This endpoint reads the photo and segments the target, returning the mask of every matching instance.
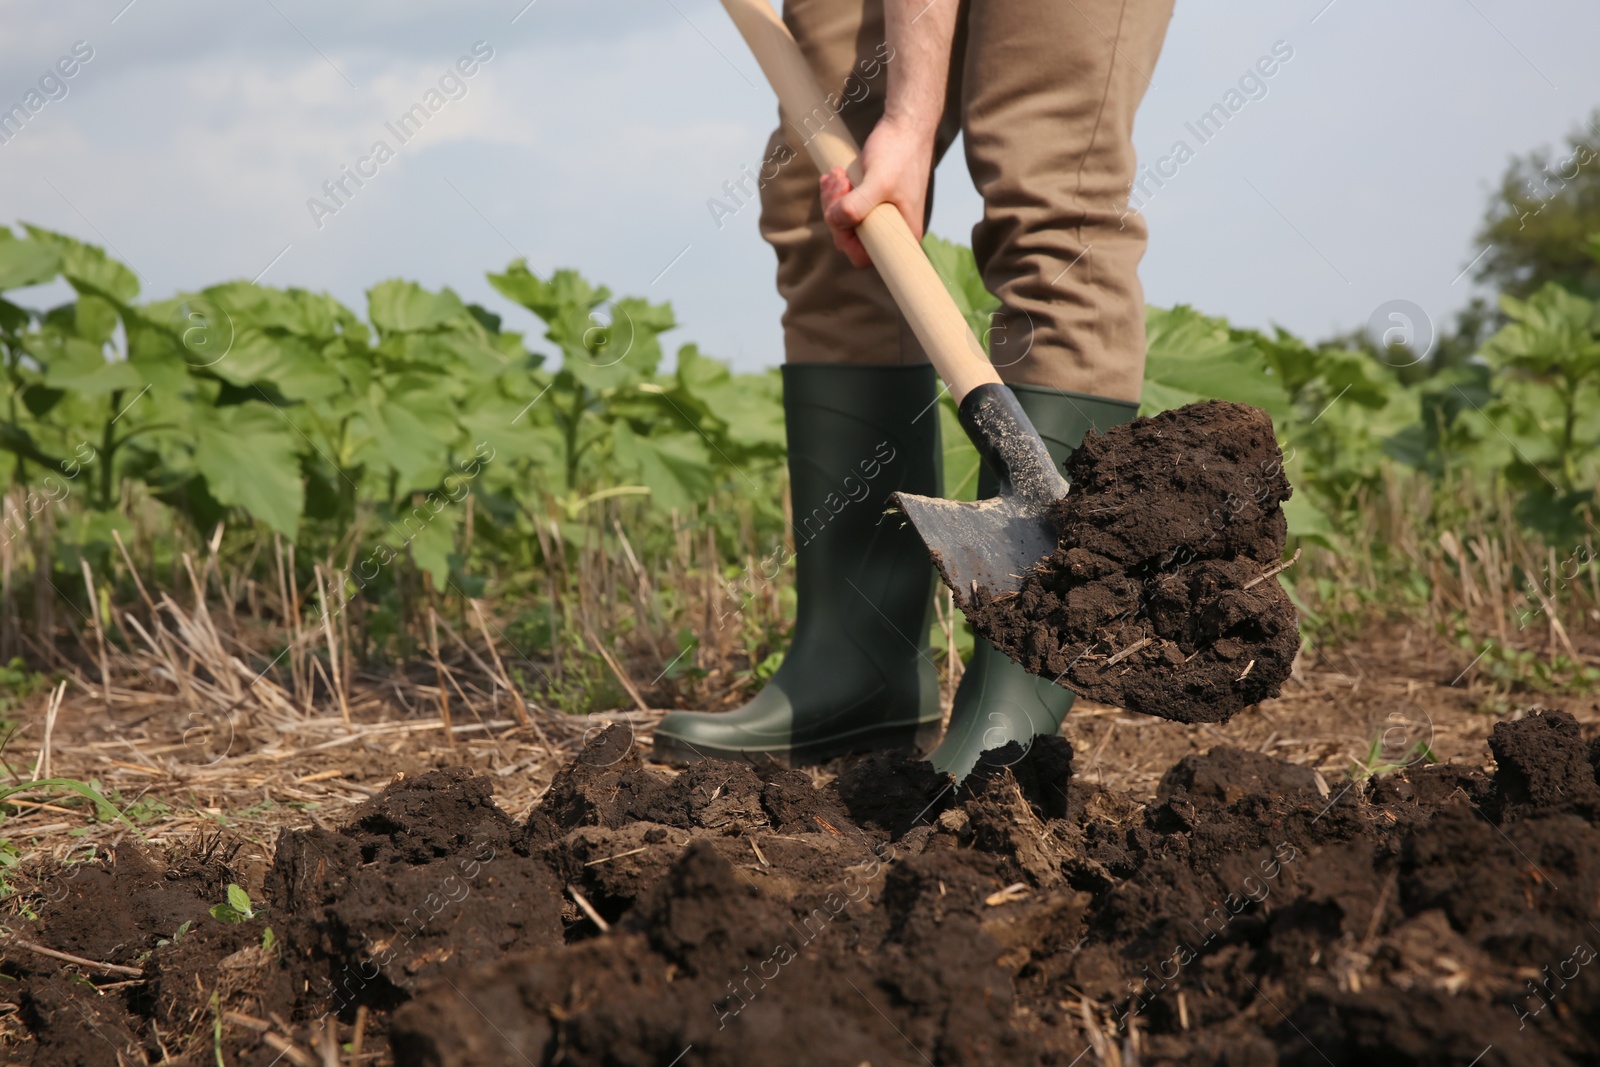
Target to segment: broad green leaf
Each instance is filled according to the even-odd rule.
[[[373,447],[363,458],[391,468],[396,472],[401,490],[407,490],[437,483],[445,474],[456,432],[450,421],[452,417],[448,399],[421,391],[397,394],[387,393],[374,387],[362,409],[362,419],[373,440]]]
[[[34,240],[51,248],[59,254],[61,261],[60,271],[80,292],[84,286],[103,292],[124,303],[130,302],[137,296],[140,287],[137,276],[130,268],[107,255],[102,249],[61,234],[24,224],[24,228]]]
[[[0,299],[0,330],[16,333],[24,329],[29,321],[29,315],[24,309],[3,299]]]
[[[1198,400],[1221,399],[1260,407],[1280,422],[1288,415],[1287,397],[1281,384],[1271,373],[1263,353],[1251,342],[1233,339],[1224,321],[1208,318],[1183,304],[1169,310],[1150,308],[1147,313],[1147,351],[1145,389],[1139,414],[1148,415]]]
[[[106,395],[117,390],[140,390],[145,384],[135,367],[127,361],[108,361],[100,346],[78,338],[46,332],[28,337],[27,350],[45,365],[44,381],[47,386],[85,397]]]
[[[981,458],[969,439],[957,416],[953,399],[946,394],[941,397],[938,407],[941,429],[944,475],[944,496],[949,499],[967,501],[976,500],[978,480],[982,464]]]
[[[670,305],[657,305],[638,298],[623,298],[612,302],[609,289],[592,286],[575,271],[558,269],[547,282],[534,275],[523,260],[514,261],[503,274],[489,274],[489,280],[500,292],[532,311],[547,324],[545,337],[559,347],[563,355],[562,369],[592,391],[604,391],[653,375],[660,363],[661,351],[657,337],[676,325]]]
[[[557,270],[548,281],[540,279],[528,269],[526,261],[520,258],[511,263],[503,274],[488,273],[487,278],[495,288],[508,298],[520,304],[548,323],[558,318],[567,309],[578,308],[584,313],[610,299],[610,291],[604,287],[594,288],[574,270]]]
[[[338,332],[337,325],[353,315],[327,293],[314,293],[295,288],[280,290],[244,281],[237,281],[207,288],[201,295],[223,309],[231,317],[235,330],[250,326],[281,331],[309,338],[328,338]]]
[[[1282,506],[1287,521],[1289,535],[1330,548],[1337,533],[1334,525],[1323,511],[1313,504],[1305,493],[1295,492]]]
[[[248,916],[253,912],[251,899],[246,891],[236,884],[230,883],[227,888],[227,901],[235,910]]]
[[[1483,354],[1496,369],[1514,369],[1537,375],[1560,373],[1575,377],[1587,377],[1600,371],[1600,338],[1597,334],[1596,304],[1551,282],[1525,301],[1506,296],[1501,298],[1502,309],[1512,321],[1485,344]]]
[[[46,381],[49,385],[84,397],[103,396],[121,390],[133,394],[143,389],[145,385],[137,368],[127,361],[106,361],[102,359],[99,366],[86,373],[78,374],[66,369],[58,371],[53,368]]]
[[[419,568],[432,576],[435,588],[443,590],[451,570],[451,556],[455,550],[455,539],[464,517],[463,505],[454,502],[444,492],[433,492],[422,496],[412,507],[400,513],[390,527],[405,539],[413,559]]]
[[[693,433],[664,436],[642,437],[631,430],[626,423],[618,423],[615,430],[616,455],[619,463],[638,472],[639,479],[650,491],[652,499],[658,507],[685,509],[695,500],[704,496],[711,487],[713,467],[707,458],[703,440]]]
[[[206,478],[207,488],[219,503],[240,507],[291,539],[296,536],[304,504],[304,490],[296,451],[304,442],[288,421],[288,416],[264,403],[252,401],[204,413],[195,429],[194,466]]]
[[[674,327],[675,321],[669,305],[654,305],[636,298],[623,298],[612,303],[609,308],[596,308],[582,313],[569,308],[552,327],[551,340],[562,337],[563,359],[562,368],[592,390],[599,392],[653,376],[663,357],[658,335]]]
[[[116,305],[99,296],[85,293],[79,296],[76,302],[74,315],[76,332],[80,338],[102,346],[111,340],[119,320],[119,314]]]
[[[423,331],[435,329],[466,311],[464,306],[455,293],[448,289],[436,293],[429,293],[416,283],[395,279],[380,283],[368,292],[370,320],[384,334]]]
[[[1000,301],[986,290],[970,249],[929,234],[923,238],[922,247],[973,332],[987,349],[994,338],[990,337],[993,314],[1000,306]]]
[[[467,384],[491,380],[508,369],[511,360],[503,353],[490,345],[486,337],[463,330],[445,330],[427,337],[426,341],[438,354],[435,360],[440,366],[450,368]]]
[[[55,248],[37,241],[16,239],[9,229],[0,229],[0,291],[25,287],[49,281],[59,273],[61,256]]]
[[[786,444],[781,379],[776,371],[758,375],[733,375],[725,364],[700,353],[696,345],[681,346],[677,354],[676,392],[683,400],[674,403],[674,407],[692,406],[720,424],[719,443],[731,458],[759,453],[777,458],[782,456]]]
[[[250,326],[238,333],[226,355],[205,369],[237,385],[261,385],[274,387],[286,397],[301,400],[324,398],[344,393],[348,387],[335,368],[303,338],[290,335],[271,335]]]

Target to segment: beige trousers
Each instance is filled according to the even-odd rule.
[[[1174,0],[959,0],[962,4],[953,56],[949,102],[936,147],[937,159],[962,131],[969,172],[984,201],[984,216],[972,231],[972,248],[987,288],[1002,301],[991,331],[992,356],[1003,380],[1130,400],[1140,399],[1145,349],[1143,292],[1136,270],[1148,240],[1142,216],[1124,211],[1136,166],[1131,134],[1135,114],[1156,65]],[[761,233],[776,251],[787,359],[792,362],[915,363],[926,359],[875,270],[855,270],[835,248],[821,215],[817,174],[803,148],[804,134],[779,125],[761,170]],[[786,0],[783,16],[824,87],[845,102],[839,115],[858,140],[864,140],[882,111],[894,57],[885,42],[882,0]]]

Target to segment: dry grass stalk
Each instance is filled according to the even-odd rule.
[[[363,1005],[357,1008],[350,1050],[352,1062],[360,1063],[362,1057],[366,1025],[369,1017],[369,1010],[367,1006]]]
[[[96,638],[97,656],[104,702],[108,710],[112,704],[110,674],[105,637],[100,618],[100,604],[88,559],[84,557],[80,559],[84,582],[90,608],[90,617]]]
[[[429,651],[433,662],[437,684],[440,719],[444,723],[447,742],[454,748],[454,740],[451,728],[451,719],[449,695],[445,687],[444,668],[439,652],[437,633],[438,621],[437,615],[430,605],[428,612],[428,627]]]
[[[586,635],[593,648],[602,659],[635,703],[639,710],[648,713],[651,709],[639,690],[625,671],[592,630],[588,630]]]
[[[47,780],[52,777],[53,770],[51,761],[52,743],[56,722],[68,684],[64,681],[52,692],[45,717],[42,742],[31,775],[33,781]]]
[[[1284,571],[1298,563],[1302,556],[1303,548],[1297,548],[1291,558],[1285,561],[1281,561],[1254,578],[1244,584],[1242,588],[1248,589]]]
[[[7,937],[3,943],[59,961],[73,964],[93,971],[133,978],[144,978],[144,972],[140,969],[98,961],[49,948],[21,938]]]
[[[346,693],[341,670],[341,659],[330,616],[328,595],[322,566],[319,562],[315,567],[315,576],[317,584],[323,632],[329,651],[329,668],[332,673],[332,687],[337,696],[342,718],[346,723],[350,723],[350,715]]]
[[[262,1034],[262,1041],[279,1053],[279,1056],[286,1059],[297,1067],[318,1067],[317,1063],[291,1040],[272,1031],[268,1031]]]
[[[494,677],[512,696],[519,721],[525,725],[530,723],[527,706],[519,687],[512,684],[499,655],[495,642],[489,633],[486,618],[479,601],[475,599],[468,599],[473,611],[486,645],[494,662],[495,670]]]

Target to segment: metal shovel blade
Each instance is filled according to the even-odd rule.
[[[1023,575],[1057,547],[1057,531],[1053,522],[1039,509],[1016,496],[1003,496],[976,502],[960,502],[896,492],[890,499],[908,518],[927,547],[934,564],[963,607],[972,602],[980,589],[986,599],[1021,588]]]
[[[905,514],[923,540],[938,570],[964,610],[982,593],[987,599],[1020,589],[1025,573],[1056,548],[1058,530],[1049,516],[1053,505],[1068,493],[1068,485],[1015,396],[999,382],[975,386],[958,405],[958,419],[1000,487],[996,497],[975,502],[959,502],[904,493],[893,493],[889,500]]]

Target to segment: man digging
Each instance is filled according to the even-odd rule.
[[[1170,21],[1173,0],[1071,0],[1064,4],[986,0],[788,0],[783,18],[848,130],[863,143],[861,184],[855,189],[840,167],[820,176],[803,151],[804,130],[780,122],[765,158],[786,163],[763,169],[761,231],[778,256],[778,288],[786,302],[784,392],[796,556],[797,617],[791,646],[772,681],[746,705],[726,713],[672,712],[655,730],[656,755],[671,762],[766,756],[793,763],[822,761],[846,753],[931,744],[941,718],[937,674],[928,650],[935,576],[915,530],[883,514],[894,491],[937,497],[942,492],[937,377],[879,275],[854,230],[879,203],[897,205],[919,239],[931,211],[932,171],[959,132],[985,211],[971,242],[986,287],[1001,300],[990,340],[991,359],[1060,466],[1088,432],[1130,421],[1137,413],[1144,367],[1144,303],[1136,268],[1147,243],[1143,219],[1118,208],[1136,174],[1131,129]],[[979,637],[954,699],[949,727],[929,758],[939,769],[964,778],[983,751],[1057,731],[1075,696],[1068,690],[1030,674]],[[995,475],[983,469],[978,495],[996,494]]]

